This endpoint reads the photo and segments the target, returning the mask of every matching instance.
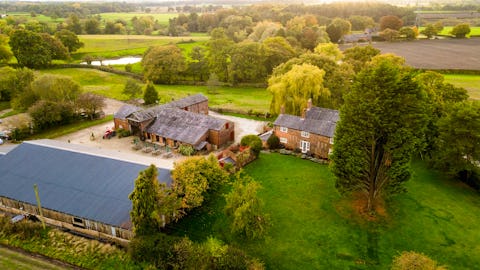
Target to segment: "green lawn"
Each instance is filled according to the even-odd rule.
[[[71,56],[77,60],[81,60],[85,55],[100,56],[107,58],[111,58],[134,55],[142,55],[149,46],[164,45],[171,43],[179,43],[179,47],[193,47],[197,43],[200,45],[210,38],[207,36],[189,36],[177,37],[155,36],[133,35],[79,35],[79,39],[85,44],[83,48],[80,49]]]
[[[389,203],[388,216],[381,221],[373,222],[362,221],[354,217],[348,200],[342,199],[334,187],[334,179],[327,166],[317,164],[294,157],[275,154],[261,154],[259,159],[246,167],[244,170],[264,186],[259,195],[265,202],[266,211],[271,215],[273,225],[265,241],[243,241],[231,235],[228,228],[228,222],[223,213],[224,199],[220,197],[208,203],[206,207],[196,211],[174,226],[172,230],[176,235],[188,235],[193,239],[199,241],[213,235],[230,244],[238,245],[250,254],[264,261],[268,269],[388,269],[394,256],[401,252],[410,250],[424,253],[450,269],[475,269],[480,263],[480,234],[478,228],[480,221],[480,196],[464,185],[444,179],[439,175],[426,169],[423,163],[413,163],[414,178],[407,183],[408,193],[394,197]]]
[[[450,83],[456,86],[465,88],[468,91],[470,98],[480,100],[480,75],[457,74],[444,74],[445,80]]]
[[[164,102],[198,93],[202,93],[208,97],[210,107],[234,110],[241,112],[246,112],[250,110],[257,112],[268,112],[269,106],[271,99],[271,94],[263,88],[243,87],[219,87],[216,94],[210,94],[206,86],[178,85],[155,85]],[[66,69],[49,69],[38,71],[42,74],[55,74],[68,76],[81,85],[84,91],[94,92],[103,96],[120,100],[125,100],[129,98],[121,93],[126,83],[127,77],[109,73],[93,69],[86,69],[68,68]]]

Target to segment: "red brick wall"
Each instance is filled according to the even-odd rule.
[[[302,137],[301,135],[301,131],[289,128],[287,133],[280,131],[280,126],[274,126],[274,133],[281,141],[281,138],[286,138],[288,143],[281,143],[287,149],[291,150],[300,149],[300,144],[302,140],[310,142],[310,151],[306,152],[312,154],[321,158],[328,159],[329,150],[332,146],[330,143],[330,138],[316,134],[310,133],[308,138]]]
[[[192,105],[182,109],[190,112],[202,114],[208,115],[208,100],[206,101],[195,104]]]
[[[114,121],[114,128],[117,129],[123,128],[123,129],[131,131],[130,126],[128,123],[128,120],[124,119],[119,119],[115,118]]]

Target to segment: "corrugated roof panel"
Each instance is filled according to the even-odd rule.
[[[0,166],[0,196],[6,197],[36,205],[35,195],[33,191],[33,184],[38,185],[42,206],[46,208],[111,225],[119,226],[129,220],[129,212],[131,208],[131,202],[128,198],[134,187],[134,182],[140,171],[146,169],[148,166],[83,152],[81,153],[69,150],[70,144],[54,143],[47,141],[27,142],[20,145],[3,157]],[[171,184],[170,170],[164,169],[159,169],[159,181]]]

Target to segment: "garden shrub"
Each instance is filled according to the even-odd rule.
[[[131,257],[134,261],[141,262],[145,262],[150,263],[161,269],[165,268],[172,256],[173,249],[172,247],[176,240],[176,238],[167,235],[163,233],[157,233],[157,234],[145,236],[137,236],[132,239],[128,247],[128,252]]]
[[[438,266],[436,261],[433,260],[424,254],[411,251],[407,252],[403,251],[400,255],[395,257],[392,266],[391,270],[442,270],[447,269],[442,266]]]
[[[183,155],[186,156],[190,156],[194,154],[195,153],[195,149],[192,146],[188,145],[180,145],[178,149],[178,152]]]
[[[267,142],[269,149],[278,149],[280,145],[280,141],[278,137],[274,134],[273,134],[268,138]]]
[[[258,136],[254,135],[247,135],[243,137],[242,138],[240,144],[242,146],[249,146],[251,150],[254,154],[256,157],[259,154],[262,148],[262,143],[261,139]]]
[[[131,132],[128,130],[126,130],[122,128],[119,129],[115,132],[117,132],[118,138],[126,137],[131,136]]]

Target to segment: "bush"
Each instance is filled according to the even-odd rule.
[[[128,72],[132,72],[132,64],[126,64],[125,67],[125,71]]]
[[[118,138],[126,137],[131,136],[131,131],[123,129],[123,128],[119,129],[115,132],[117,132]]]
[[[166,268],[169,261],[172,256],[173,250],[173,245],[177,239],[162,233],[157,233],[157,234],[139,237],[132,239],[128,247],[128,252],[131,257],[134,261],[150,263],[161,269]]]
[[[438,266],[436,262],[425,255],[421,253],[417,253],[412,251],[407,252],[403,251],[400,255],[395,257],[392,266],[391,270],[441,270],[446,268],[442,266]]]
[[[267,142],[269,149],[278,149],[280,145],[280,141],[278,137],[274,134],[273,134],[268,138]]]
[[[466,23],[462,23],[457,25],[451,30],[451,34],[455,36],[457,38],[465,38],[467,34],[469,34],[471,30],[470,27],[470,25]]]
[[[195,153],[195,149],[190,145],[180,145],[178,149],[178,152],[183,155],[186,156],[190,156],[194,154]]]
[[[262,148],[262,142],[260,138],[258,136],[254,135],[245,135],[241,140],[240,145],[243,146],[249,146],[251,150],[254,154],[257,157]]]

